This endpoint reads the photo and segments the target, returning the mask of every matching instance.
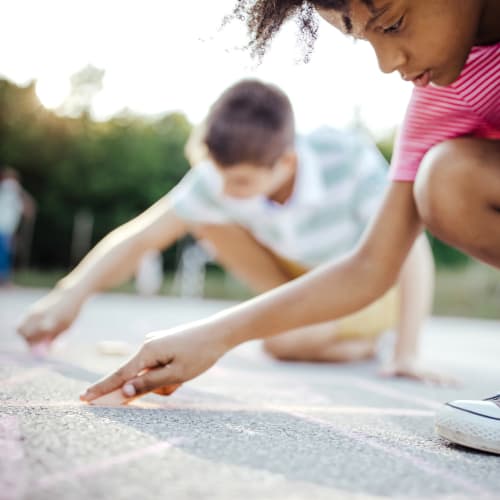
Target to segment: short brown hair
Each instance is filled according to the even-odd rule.
[[[204,142],[212,159],[221,167],[228,167],[243,163],[248,163],[260,166],[272,166],[294,141],[294,120],[292,107],[288,98],[284,92],[275,86],[255,80],[243,80],[226,90],[212,106],[205,123]]]

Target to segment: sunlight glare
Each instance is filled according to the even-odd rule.
[[[69,80],[66,78],[60,77],[53,75],[48,75],[39,78],[36,84],[36,93],[42,105],[48,109],[55,109],[60,106],[68,95],[70,89]]]

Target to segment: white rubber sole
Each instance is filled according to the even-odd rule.
[[[470,448],[500,455],[500,421],[474,414],[445,405],[436,413],[435,428],[438,435],[454,443]]]

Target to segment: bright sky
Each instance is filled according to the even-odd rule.
[[[281,86],[292,98],[299,131],[307,131],[324,124],[341,127],[351,123],[358,108],[362,119],[375,134],[380,135],[401,122],[412,87],[395,75],[382,75],[378,69],[373,51],[366,43],[355,43],[325,24],[321,25],[320,36],[310,64],[297,63],[301,53],[295,40],[295,27],[292,23],[276,40],[270,53],[258,67],[246,52],[237,49],[246,41],[244,26],[236,23],[221,32],[217,30],[223,16],[231,11],[234,0],[5,0],[0,3],[0,43],[3,48],[0,60],[0,74],[19,84],[24,84],[33,79],[39,80],[37,91],[44,105],[55,107],[63,100],[68,88],[70,75],[90,64],[105,70],[104,87],[94,102],[94,116],[102,120],[125,108],[144,114],[154,114],[175,110],[183,111],[194,124],[203,119],[208,107],[226,87],[243,77],[254,76]]]

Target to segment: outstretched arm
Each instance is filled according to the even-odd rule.
[[[100,290],[106,289],[122,282],[131,276],[135,270],[142,255],[149,249],[160,249],[165,248],[188,231],[184,222],[176,216],[171,208],[168,196],[159,201],[137,217],[111,232],[93,248],[74,270],[61,280],[51,292],[33,305],[21,322],[18,328],[19,333],[32,345],[43,340],[51,340],[71,325],[86,299],[92,294]]]
[[[204,320],[165,332],[160,332],[148,339],[135,356],[118,370],[89,389],[82,399],[89,401],[122,387],[127,396],[146,393],[162,386],[178,384],[195,377],[207,369],[229,349],[247,340],[267,337],[302,326],[338,318],[359,310],[379,297],[396,282],[402,265],[422,228],[413,196],[413,184],[394,182],[389,189],[381,209],[356,250],[345,258],[320,267],[300,278],[249,301]]]

